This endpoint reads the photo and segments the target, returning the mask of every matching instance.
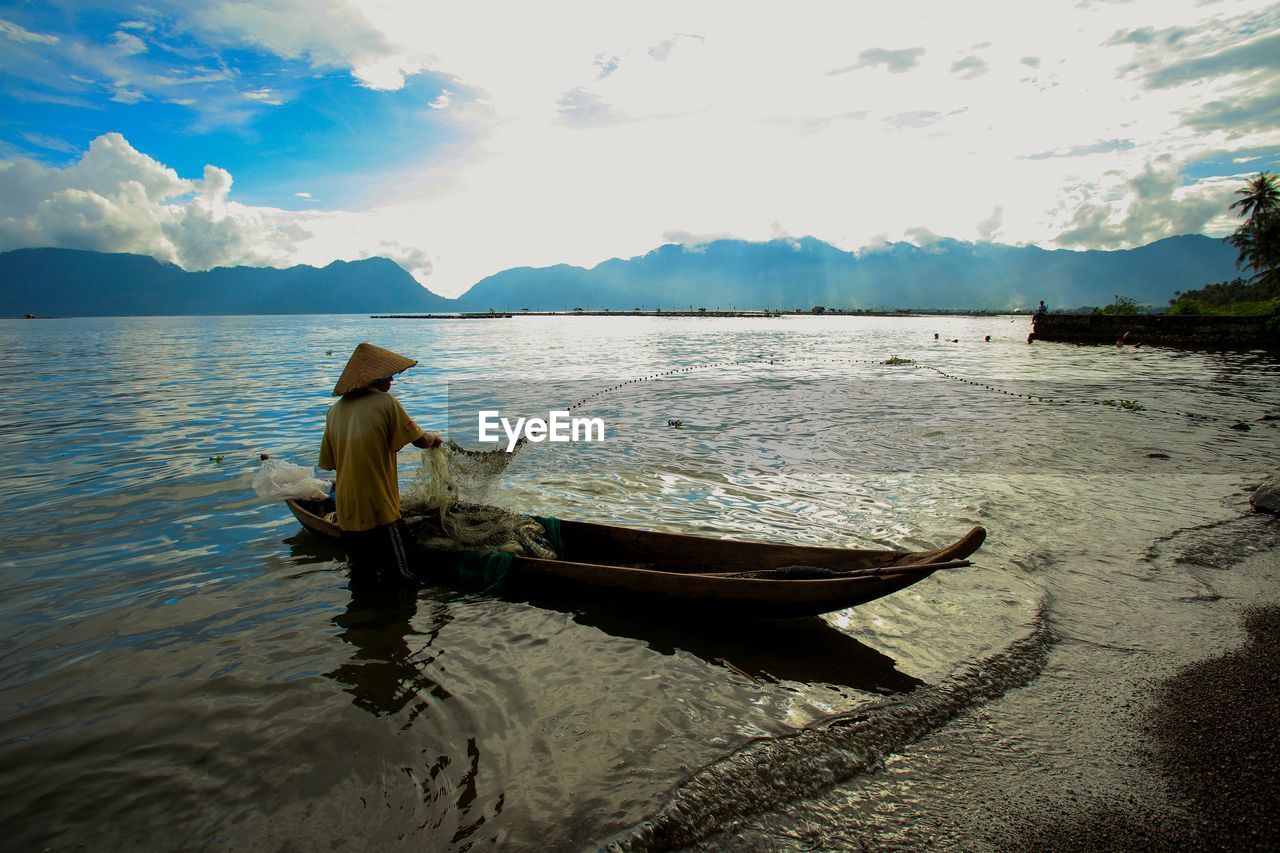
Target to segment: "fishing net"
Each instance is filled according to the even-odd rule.
[[[418,545],[432,551],[468,551],[554,559],[558,556],[542,523],[531,517],[486,504],[461,501],[461,494],[485,496],[514,456],[501,448],[486,452],[466,450],[452,441],[421,452],[416,478],[402,497],[402,515],[410,534]]]
[[[430,513],[446,513],[457,501],[457,484],[449,462],[454,450],[449,444],[440,444],[419,454],[419,465],[414,482],[401,496],[403,514],[423,515]]]

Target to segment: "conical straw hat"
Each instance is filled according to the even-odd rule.
[[[366,387],[379,379],[401,372],[417,364],[417,361],[364,341],[358,345],[346,365],[332,392],[332,396],[341,396]]]

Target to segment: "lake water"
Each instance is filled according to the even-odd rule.
[[[13,848],[461,849],[496,842],[515,849],[684,846],[812,847],[992,845],[1043,797],[1069,790],[1083,803],[1155,788],[1133,760],[1137,700],[1156,677],[1235,641],[1238,605],[1276,595],[1273,563],[1240,560],[1277,549],[1275,521],[1247,515],[1247,486],[1275,472],[1280,430],[1261,416],[1280,407],[1274,356],[1026,343],[1027,318],[520,318],[477,321],[418,321],[319,316],[40,320],[0,322],[0,466],[4,473],[0,601],[0,814]],[[330,390],[352,347],[365,339],[422,360],[393,390],[424,427],[462,433],[484,395],[577,403],[609,424],[605,443],[528,446],[482,498],[524,512],[745,539],[845,546],[934,547],[982,524],[990,535],[971,568],[938,574],[894,596],[820,619],[714,627],[669,614],[428,588],[408,596],[351,593],[342,554],[302,531],[283,505],[259,502],[249,486],[261,452],[303,464],[315,461]],[[404,453],[401,476],[412,477],[414,453]],[[1100,401],[1136,401],[1138,412]]]

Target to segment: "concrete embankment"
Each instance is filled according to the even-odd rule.
[[[1274,318],[1245,316],[1133,315],[1129,316],[1082,314],[1049,314],[1033,319],[1033,332],[1037,340],[1087,344],[1106,343],[1114,344],[1127,334],[1126,343],[1146,345],[1216,348],[1248,348],[1257,347],[1280,348],[1280,325]]]

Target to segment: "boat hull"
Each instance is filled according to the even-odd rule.
[[[632,609],[640,605],[689,609],[711,617],[798,618],[846,609],[889,595],[923,580],[936,571],[968,565],[965,558],[981,547],[986,531],[978,526],[950,545],[932,551],[914,552],[874,549],[844,549],[737,541],[573,521],[559,522],[564,547],[562,560],[515,557],[507,573],[507,586],[534,597],[541,593],[582,596],[606,605]],[[341,543],[341,529],[324,518],[317,503],[290,500],[287,505],[305,529],[322,538]],[[741,573],[774,570],[791,566],[813,566],[847,574],[821,579],[784,579],[734,576]],[[424,581],[430,577],[430,566],[423,566]]]

